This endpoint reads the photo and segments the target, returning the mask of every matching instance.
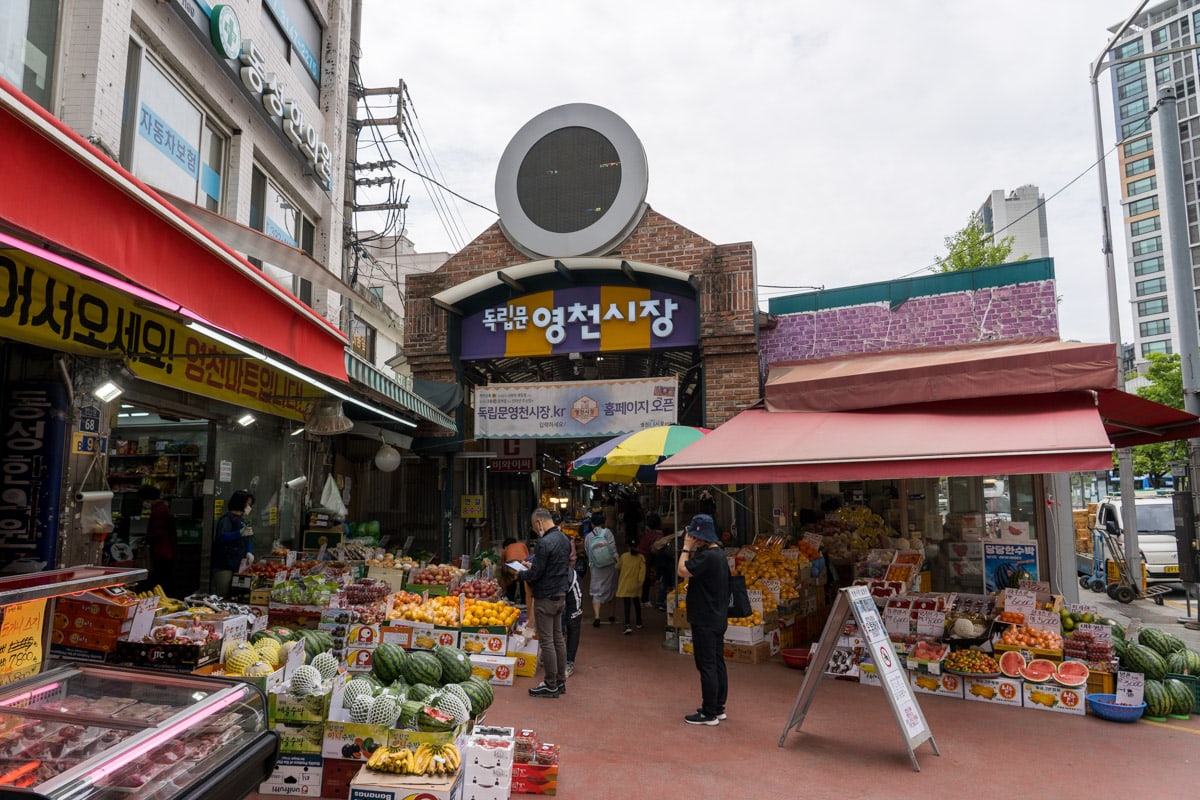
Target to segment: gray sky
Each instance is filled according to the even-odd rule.
[[[1089,75],[1090,65],[1108,41],[1107,29],[1133,12],[1137,0],[1008,0],[998,3],[909,0],[819,4],[808,0],[648,0],[484,2],[364,0],[362,75],[367,88],[407,83],[422,148],[418,167],[391,129],[391,157],[436,175],[451,190],[494,210],[494,173],[505,146],[523,124],[545,109],[573,101],[602,105],[622,117],[642,139],[649,165],[649,205],[716,244],[752,241],[757,251],[759,284],[835,288],[923,274],[945,250],[943,239],[961,229],[991,191],[1035,183],[1046,198],[1050,252],[1056,262],[1062,338],[1107,342],[1108,318]],[[450,196],[440,217],[425,185],[413,174],[397,169],[410,202],[404,225],[419,251],[458,250],[495,221],[494,214]],[[1124,341],[1132,341],[1115,152],[1108,159]],[[1111,85],[1106,74],[1100,82],[1106,150],[1112,149]],[[384,98],[374,99],[375,115],[390,115]],[[375,190],[363,190],[359,202],[382,200]],[[785,293],[761,288],[759,300]]]

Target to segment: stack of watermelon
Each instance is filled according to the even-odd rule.
[[[469,656],[458,647],[440,646],[433,651],[407,651],[395,644],[385,642],[377,646],[372,655],[372,672],[367,676],[354,678],[346,684],[343,706],[351,712],[351,720],[421,731],[449,731],[471,718],[480,716],[494,701],[493,687],[485,680],[472,674]],[[386,706],[388,721],[381,721],[381,706]],[[388,698],[387,704],[378,698]]]
[[[1124,630],[1114,625],[1114,638],[1122,669],[1143,673],[1145,677],[1144,697],[1147,717],[1161,719],[1171,716],[1186,718],[1191,714],[1197,701],[1190,686],[1176,676],[1200,676],[1200,651],[1188,648],[1183,640],[1173,634],[1152,628],[1143,629],[1138,633],[1136,642],[1126,639]]]

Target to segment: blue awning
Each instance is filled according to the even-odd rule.
[[[394,402],[398,406],[413,413],[430,422],[457,433],[457,426],[453,419],[431,403],[398,382],[383,371],[363,359],[347,347],[345,355],[345,363],[346,371],[351,381],[359,383]]]

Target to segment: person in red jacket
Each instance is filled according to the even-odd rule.
[[[174,597],[174,563],[177,545],[177,531],[175,519],[167,503],[161,499],[161,492],[156,486],[146,485],[139,489],[139,497],[145,502],[150,502],[150,507],[145,538],[149,561],[148,582],[151,587],[160,585],[168,597]]]

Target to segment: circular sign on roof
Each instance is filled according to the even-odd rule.
[[[600,255],[610,251],[628,236],[644,214],[648,172],[644,149],[631,128],[612,111],[590,104],[569,104],[545,111],[523,125],[505,150],[497,170],[496,195],[502,230],[518,249],[530,256],[563,257]]]
[[[219,54],[226,59],[238,58],[241,53],[242,36],[239,19],[234,8],[226,4],[213,6],[210,16],[210,33],[212,41]]]

